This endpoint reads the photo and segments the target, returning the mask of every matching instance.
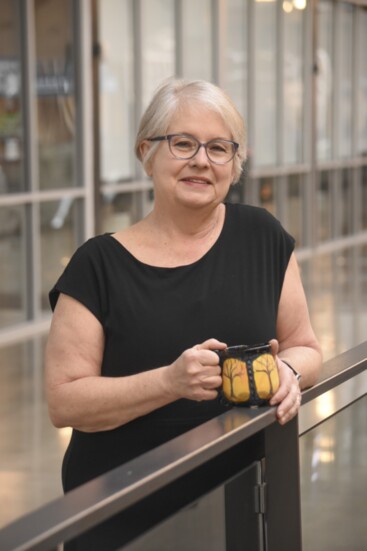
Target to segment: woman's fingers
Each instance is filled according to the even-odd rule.
[[[299,384],[293,373],[290,369],[277,358],[280,382],[280,386],[278,390],[274,395],[270,401],[270,405],[275,405],[279,404],[277,410],[277,417],[280,423],[284,424],[293,418],[298,413],[301,403],[301,394]]]
[[[227,345],[216,339],[209,339],[204,342],[184,351],[181,355],[169,368],[169,375],[170,383],[173,387],[177,396],[200,401],[214,399],[218,393],[216,389],[220,386],[222,382],[218,356],[212,349],[223,349]]]
[[[279,348],[279,344],[277,340],[275,339],[271,339],[269,342],[269,343],[271,347],[271,351],[274,357],[275,356],[278,354]]]
[[[298,391],[294,392],[290,392],[280,405],[278,406],[277,413],[277,417],[280,423],[284,424],[293,418],[298,413],[301,402],[301,393]]]

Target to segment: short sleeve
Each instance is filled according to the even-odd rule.
[[[273,218],[274,228],[274,250],[276,255],[273,260],[274,263],[277,268],[277,275],[274,279],[278,282],[276,286],[277,290],[277,300],[279,301],[284,281],[285,275],[290,259],[295,247],[295,240],[283,227],[277,219]]]
[[[54,311],[60,292],[70,296],[78,301],[91,311],[91,312],[103,325],[104,316],[103,305],[106,305],[105,294],[106,283],[105,272],[101,256],[95,242],[96,238],[92,238],[79,248],[74,254],[59,279],[49,293],[49,299],[52,310]]]
[[[279,238],[279,252],[282,260],[284,271],[286,270],[291,256],[295,248],[295,241],[294,237],[287,232],[280,223],[281,222],[277,221],[278,226]]]
[[[247,223],[247,232],[253,238],[247,241],[247,253],[249,258],[256,259],[259,274],[256,282],[253,282],[253,286],[258,289],[258,292],[268,292],[269,301],[271,296],[277,308],[280,297],[288,264],[295,247],[295,240],[283,227],[278,219],[265,209],[260,207],[248,207],[245,211]]]

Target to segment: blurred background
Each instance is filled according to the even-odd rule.
[[[231,190],[228,200],[263,206],[274,214],[297,240],[297,254],[314,327],[327,360],[367,339],[367,1],[289,0],[0,0],[0,493],[1,501],[8,504],[0,513],[0,526],[61,494],[60,464],[71,430],[56,430],[49,423],[43,388],[43,351],[50,320],[48,293],[76,248],[93,234],[118,230],[135,222],[150,210],[153,200],[152,187],[133,155],[134,138],[140,117],[160,80],[172,75],[210,80],[222,86],[233,98],[248,125],[249,155],[241,181]],[[304,461],[313,461],[304,444]],[[358,419],[360,423],[367,410],[365,402]]]

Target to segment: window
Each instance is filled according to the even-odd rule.
[[[358,114],[356,123],[357,125],[357,154],[365,156],[367,155],[367,58],[366,54],[367,50],[367,9],[359,9],[357,22],[358,26],[358,50],[357,54],[358,64],[357,72],[358,78]]]
[[[102,212],[103,225],[102,232],[109,232],[113,233],[119,230],[126,228],[135,223],[144,216],[151,210],[153,198],[151,189],[150,191],[142,191],[131,193],[122,193],[118,194],[114,193],[104,195],[103,199]]]
[[[175,74],[175,48],[174,25],[174,3],[169,0],[141,0],[142,20],[142,27],[141,31],[142,43],[142,68],[143,86],[142,93],[144,110],[150,101],[155,90],[162,80]]]
[[[246,123],[247,115],[247,94],[248,56],[247,45],[248,19],[247,15],[248,7],[248,3],[242,0],[228,0],[227,5],[227,16],[225,21],[224,34],[225,38],[224,47],[224,75],[223,86],[234,102],[239,111],[244,117]]]
[[[298,163],[303,161],[304,119],[304,61],[305,57],[304,46],[304,10],[294,9],[289,13],[284,12],[284,68],[283,72],[284,78],[284,105],[283,109],[284,115],[284,127],[283,125],[284,139],[283,143],[284,147],[283,160],[286,163]]]
[[[40,278],[41,308],[47,315],[50,311],[48,298],[48,294],[51,289],[63,271],[72,255],[77,247],[78,225],[82,219],[82,206],[80,200],[75,201],[67,197],[58,202],[44,202],[39,205],[40,213],[40,259],[41,263]],[[55,228],[52,224],[58,215],[62,221],[59,227]]]
[[[318,179],[316,193],[317,230],[318,241],[321,242],[331,238],[332,228],[332,205],[331,182],[331,173],[322,170],[318,175]]]
[[[212,54],[213,50],[212,37],[212,25],[211,8],[212,4],[211,0],[185,0],[181,3],[182,15],[182,59],[183,63],[182,72],[183,77],[193,79],[202,79],[211,81],[213,76],[212,65]]]
[[[101,46],[101,59],[99,67],[99,99],[100,111],[99,115],[100,183],[112,183],[133,177],[134,166],[133,145],[135,140],[134,131],[134,95],[132,29],[132,15],[130,11],[130,2],[126,0],[110,0],[106,2],[99,0],[99,38]]]
[[[276,207],[275,184],[275,179],[272,177],[264,177],[259,180],[259,202],[260,206],[267,209],[270,213],[276,216]]]
[[[353,79],[354,75],[353,68],[353,13],[354,7],[340,2],[339,9],[339,23],[337,31],[338,40],[336,41],[338,50],[339,69],[338,76],[336,80],[337,104],[338,105],[336,118],[337,130],[337,147],[338,157],[347,157],[351,155],[352,151],[352,111],[353,89]]]
[[[303,177],[298,175],[291,175],[288,177],[287,188],[287,195],[285,203],[286,207],[286,213],[287,229],[291,235],[295,238],[297,247],[300,247],[304,245],[304,210]]]
[[[1,305],[0,312],[0,328],[6,327],[26,320],[27,316],[25,295],[27,270],[24,269],[27,260],[25,232],[26,210],[24,206],[11,206],[7,207],[0,207],[0,301]]]
[[[76,122],[75,110],[74,47],[72,36],[72,4],[70,0],[63,2],[56,0],[35,0],[36,72],[35,76],[36,81],[38,121],[39,169],[39,189],[64,188],[81,184],[76,179],[75,146]]]
[[[254,148],[254,161],[256,165],[264,165],[275,164],[277,160],[277,149],[276,145],[277,133],[277,39],[277,2],[255,2],[255,41],[254,45],[255,65],[255,125]]]
[[[17,8],[17,3],[11,0],[4,0],[0,5],[0,194],[24,191],[25,185],[23,177],[23,141],[21,95],[21,76],[19,16]]]
[[[362,178],[361,185],[361,229],[363,230],[367,230],[367,166],[364,166],[361,171],[361,180]]]
[[[353,170],[349,169],[343,169],[338,175],[340,179],[338,188],[339,194],[337,198],[336,204],[339,210],[337,214],[336,219],[338,225],[338,229],[337,231],[338,235],[346,236],[352,233],[353,229]]]
[[[332,155],[332,148],[333,92],[333,21],[333,7],[331,2],[321,1],[318,5],[318,34],[319,42],[317,52],[317,79],[316,83],[317,121],[317,155],[319,160],[329,159]]]

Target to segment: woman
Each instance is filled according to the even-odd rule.
[[[91,239],[78,250],[49,296],[54,313],[46,353],[47,392],[51,419],[57,427],[72,426],[73,434],[63,465],[63,484],[66,491],[225,411],[225,407],[218,398],[218,388],[221,384],[218,356],[213,351],[230,345],[270,341],[278,364],[281,386],[271,400],[280,423],[285,423],[297,414],[300,404],[299,373],[302,387],[315,383],[321,363],[320,350],[310,324],[306,302],[293,250],[294,242],[275,219],[263,209],[223,203],[231,185],[239,179],[246,153],[246,138],[242,118],[228,97],[217,86],[201,81],[179,81],[170,79],[158,89],[142,119],[136,142],[136,153],[153,182],[155,200],[152,212],[138,223],[126,229]]]

